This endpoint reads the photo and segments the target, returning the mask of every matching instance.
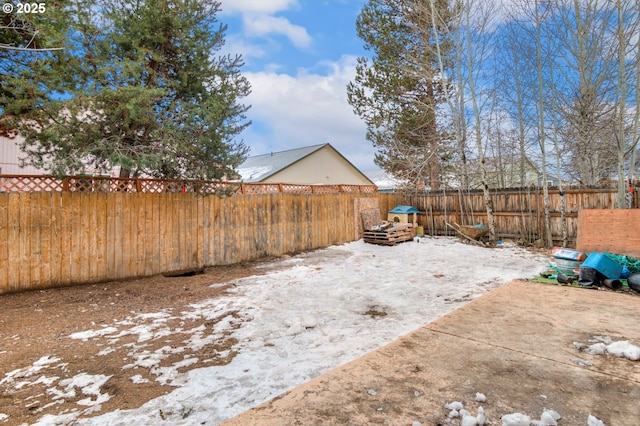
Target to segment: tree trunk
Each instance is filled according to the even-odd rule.
[[[625,171],[624,173],[626,143],[625,139],[626,117],[627,78],[626,73],[626,46],[624,30],[623,13],[621,0],[617,0],[616,4],[618,23],[617,33],[619,46],[618,47],[618,70],[619,74],[617,87],[619,92],[617,110],[618,108],[617,132],[616,130],[617,152],[618,199],[617,208],[626,208],[626,200],[627,186],[625,180]]]
[[[129,178],[131,173],[131,169],[128,169],[121,166],[119,174],[119,178]]]
[[[541,151],[541,164],[544,211],[544,222],[543,239],[545,247],[549,248],[553,245],[551,232],[550,219],[550,211],[547,179],[546,158],[545,116],[544,80],[543,75],[542,53],[541,20],[539,13],[538,1],[536,0],[536,41],[537,47],[536,51],[537,61],[538,87],[538,124],[538,138]]]
[[[433,115],[429,125],[429,134],[431,135],[428,149],[432,152],[429,161],[429,171],[430,185],[432,190],[436,191],[440,189],[440,159],[437,134],[437,128],[435,116],[435,107],[436,101],[432,83],[427,86],[427,97],[432,109],[431,114]]]
[[[471,1],[465,5],[467,61],[467,68],[471,71],[468,82],[475,127],[474,135],[480,164],[482,185],[486,212],[487,216],[487,225],[489,232],[489,241],[491,245],[495,245],[497,241],[495,225],[495,221],[488,183],[482,133],[483,125],[475,78],[472,72],[478,64],[483,58],[474,47],[471,42],[472,38],[471,18]],[[480,17],[485,18],[486,16]]]

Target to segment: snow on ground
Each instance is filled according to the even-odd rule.
[[[43,416],[36,425],[53,425],[76,420],[76,425],[111,426],[156,424],[160,411],[171,425],[217,424],[295,387],[315,377],[378,348],[442,316],[481,295],[514,279],[533,277],[546,268],[549,259],[514,246],[490,249],[462,243],[452,238],[421,238],[418,242],[407,242],[394,247],[373,245],[359,241],[303,254],[266,265],[267,275],[237,279],[231,295],[192,305],[189,311],[177,313],[170,310],[133,315],[127,319],[72,335],[74,339],[106,338],[111,344],[104,351],[108,353],[123,335],[136,334],[140,345],[131,346],[130,358],[135,361],[122,367],[130,370],[132,383],[141,382],[141,376],[134,371],[136,367],[150,368],[160,383],[176,386],[176,390],[132,410],[118,410],[92,418],[81,418],[87,407],[55,416]],[[228,321],[217,321],[215,329],[208,336],[203,328],[189,330],[192,337],[184,344],[195,347],[230,332],[239,342],[232,350],[239,352],[228,365],[207,367],[179,373],[177,368],[197,360],[187,358],[171,367],[153,370],[162,358],[181,349],[168,347],[152,353],[144,350],[144,340],[174,332],[164,324],[172,317],[218,319],[236,310],[242,318],[228,316]],[[96,398],[85,402],[94,414],[100,409],[99,402],[110,398],[95,385],[105,383],[109,378],[97,375],[78,377],[78,382],[55,383],[50,392],[62,398],[66,392],[77,387]],[[53,354],[35,366],[42,377],[44,367],[60,362]]]
[[[579,350],[592,355],[603,355],[607,353],[613,356],[624,358],[634,361],[640,360],[640,347],[633,344],[627,340],[619,341],[613,341],[611,337],[607,336],[595,336],[589,340],[589,344],[578,342],[574,342],[574,346]]]

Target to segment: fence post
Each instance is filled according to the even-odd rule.
[[[65,191],[69,191],[69,177],[67,176],[62,179],[62,190]]]

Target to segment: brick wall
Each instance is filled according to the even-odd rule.
[[[577,250],[587,252],[603,252],[640,257],[640,209],[610,209],[596,210],[586,209],[578,212]]]

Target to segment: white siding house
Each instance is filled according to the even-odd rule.
[[[373,185],[372,181],[329,144],[323,144],[260,155],[247,158],[244,163],[239,166],[237,171],[244,182],[255,182],[288,183],[315,185],[330,185],[334,184],[353,185]]]
[[[4,136],[0,136],[0,174],[22,174],[37,175],[44,174],[44,171],[32,166],[20,167],[20,158],[22,158],[26,155],[19,150],[19,145],[24,139],[19,136],[12,138]]]
[[[11,175],[44,175],[49,174],[47,171],[33,166],[20,167],[20,159],[24,158],[25,154],[20,150],[19,146],[25,139],[19,136],[10,138],[5,136],[0,136],[0,174]],[[84,175],[109,175],[113,177],[117,177],[119,168],[115,168],[108,172],[97,170],[91,167],[87,167],[82,173]]]

